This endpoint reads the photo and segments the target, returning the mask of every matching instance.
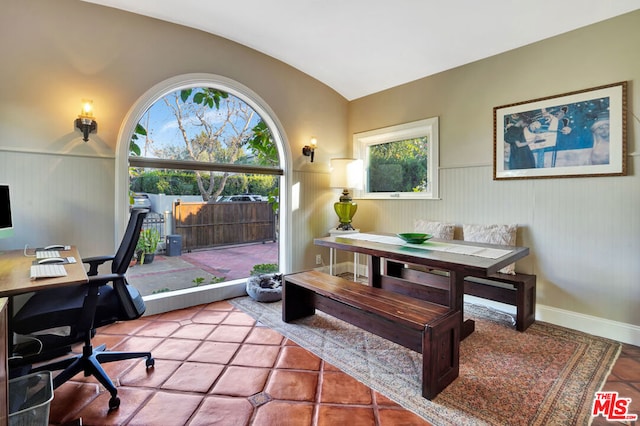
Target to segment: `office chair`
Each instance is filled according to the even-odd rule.
[[[82,262],[89,265],[89,283],[81,285],[44,290],[35,293],[24,305],[12,319],[12,328],[15,333],[34,336],[41,343],[42,349],[39,354],[32,358],[25,357],[23,363],[51,360],[56,357],[71,352],[71,344],[83,342],[82,354],[77,354],[69,358],[33,368],[29,372],[62,370],[53,380],[54,389],[67,381],[80,372],[84,372],[85,376],[93,375],[111,394],[109,405],[110,410],[118,408],[120,403],[115,386],[102,367],[101,363],[138,358],[146,358],[146,368],[154,366],[154,360],[150,352],[114,352],[106,351],[106,344],[93,348],[91,342],[96,328],[120,321],[138,319],[145,311],[144,302],[138,290],[128,284],[125,274],[133,256],[144,218],[149,210],[145,209],[133,209],[123,239],[115,255],[100,256],[82,259]],[[98,266],[111,261],[111,273],[98,274]],[[46,332],[64,327],[70,330],[68,335],[61,336],[56,333]]]

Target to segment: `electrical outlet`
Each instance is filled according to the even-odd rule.
[[[322,263],[322,256],[319,254],[317,254],[316,257],[316,265],[321,265]]]

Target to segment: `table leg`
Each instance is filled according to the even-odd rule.
[[[329,275],[333,275],[334,254],[334,248],[330,248],[330,252],[329,271]]]
[[[381,268],[380,266],[381,262],[381,258],[377,256],[369,256],[368,260],[369,282],[369,286],[380,288],[381,286]]]
[[[461,318],[462,324],[461,322],[460,336],[461,340],[465,339],[468,336],[475,330],[475,321],[470,319],[464,320],[464,278],[465,274],[461,271],[449,271],[450,289],[450,306],[454,309],[459,311],[462,313]]]
[[[356,282],[357,282],[358,263],[358,253],[356,252],[354,252],[354,277],[353,281]]]

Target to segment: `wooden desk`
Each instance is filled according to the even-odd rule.
[[[89,281],[86,272],[76,247],[72,245],[71,250],[62,252],[61,255],[75,257],[77,263],[64,265],[68,275],[63,277],[51,278],[43,278],[35,280],[30,280],[30,267],[35,258],[25,256],[23,250],[7,251],[0,253],[0,298],[9,298],[0,300],[0,305],[3,309],[0,313],[0,336],[4,333],[4,339],[1,343],[0,354],[0,422],[6,424],[8,413],[8,355],[11,351],[12,345],[12,335],[10,325],[10,319],[12,313],[12,296],[55,287],[81,284]],[[3,302],[8,300],[8,304],[5,302],[3,307]]]
[[[30,280],[30,267],[35,258],[25,256],[23,250],[18,250],[6,251],[0,254],[0,297],[8,297],[54,287],[71,285],[85,283],[89,281],[76,246],[71,246],[71,250],[61,252],[62,257],[72,256],[76,258],[77,263],[64,265],[68,275],[63,277],[51,278],[43,278],[35,280]]]
[[[430,240],[420,246],[403,244],[397,245],[362,239],[353,239],[354,235],[337,237],[334,236],[314,239],[314,244],[331,248],[365,254],[369,256],[369,285],[442,304],[442,300],[436,299],[440,291],[447,290],[447,298],[444,302],[454,309],[463,312],[464,277],[470,275],[483,277],[496,273],[502,268],[528,255],[530,250],[525,247],[515,247],[465,242],[456,240]],[[425,267],[448,272],[446,288],[438,287],[437,283],[412,282],[410,275],[403,279],[385,274],[381,267],[382,259],[421,265]],[[440,250],[450,248],[466,248],[484,248],[505,252],[498,259]],[[465,321],[462,314],[461,338],[463,339],[475,330],[475,322],[469,319]],[[366,233],[361,237],[367,237]]]

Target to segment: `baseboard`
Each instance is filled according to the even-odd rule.
[[[536,305],[536,320],[538,320],[550,323],[606,338],[637,346],[640,346],[640,326],[635,325],[579,313],[542,305]]]
[[[640,327],[638,326],[575,312],[537,304],[536,309],[536,320],[541,321],[598,336],[637,346],[640,346]],[[516,311],[514,306],[504,304],[472,296],[464,295],[465,300],[472,303],[490,307],[510,314],[515,315]]]

